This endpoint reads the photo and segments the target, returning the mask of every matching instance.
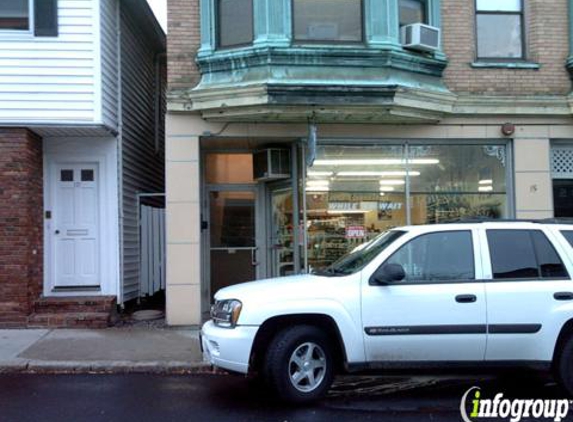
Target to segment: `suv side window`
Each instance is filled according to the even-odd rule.
[[[539,231],[532,231],[532,236],[535,247],[540,273],[542,278],[568,278],[568,274],[563,263],[551,243],[543,232]]]
[[[422,282],[433,283],[470,280],[475,279],[474,256],[471,231],[448,231],[423,234],[411,240],[395,252],[385,263],[402,265],[406,274],[405,282]]]
[[[573,231],[569,230],[562,230],[561,233],[572,247],[573,247]]]
[[[538,230],[487,230],[487,236],[494,279],[504,279],[569,278],[563,263],[544,233]]]

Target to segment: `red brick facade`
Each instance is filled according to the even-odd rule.
[[[41,295],[43,282],[43,168],[42,139],[28,129],[10,128],[0,128],[0,327],[10,327],[25,326],[34,302]]]
[[[449,62],[444,75],[444,82],[453,93],[473,95],[563,95],[570,91],[571,85],[565,65],[569,47],[568,2],[561,0],[529,0],[525,2],[526,57],[528,61],[538,63],[540,69],[517,69],[473,68],[470,64],[475,61],[475,1],[442,0],[442,33],[444,50]],[[199,82],[200,77],[195,61],[195,54],[200,45],[199,0],[168,0],[168,81],[169,89],[174,92],[192,88]]]
[[[168,85],[170,90],[185,89],[194,87],[199,82],[200,76],[195,61],[195,57],[200,44],[200,27],[199,0],[168,0],[168,41],[167,45],[168,55]]]
[[[475,61],[476,51],[475,28],[475,1],[442,0],[442,30],[443,44],[448,63],[444,76],[444,81],[450,90],[456,94],[491,95],[564,95],[570,91],[571,85],[565,65],[569,48],[568,2],[561,0],[532,0],[525,2],[526,57],[528,61],[538,63],[540,69],[514,69],[472,68],[471,63]]]

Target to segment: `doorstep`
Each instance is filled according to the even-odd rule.
[[[0,372],[69,373],[121,373],[132,372],[155,373],[208,373],[213,371],[211,366],[203,362],[199,346],[199,334],[197,329],[164,328],[160,329],[122,328],[110,328],[101,330],[73,329],[32,330],[28,329],[16,330],[0,330]]]

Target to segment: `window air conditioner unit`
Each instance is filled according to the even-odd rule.
[[[286,149],[274,148],[267,148],[269,149],[260,150],[255,152],[253,158],[253,167],[254,179],[258,181],[263,181],[276,180],[290,178],[290,151]]]
[[[401,28],[401,41],[404,48],[421,51],[432,52],[439,49],[440,41],[440,30],[441,29],[420,23],[416,23],[414,24],[406,25]]]

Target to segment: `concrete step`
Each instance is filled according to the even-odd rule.
[[[106,328],[112,325],[114,321],[111,312],[71,312],[63,313],[59,312],[57,313],[34,313],[28,317],[28,328]]]
[[[34,312],[40,314],[48,313],[50,314],[82,312],[98,313],[99,312],[112,314],[116,312],[116,298],[112,296],[75,296],[73,297],[44,297],[39,299],[34,302]]]
[[[0,329],[9,328],[22,328],[26,327],[27,321],[27,315],[21,312],[11,311],[2,311],[0,314]]]

